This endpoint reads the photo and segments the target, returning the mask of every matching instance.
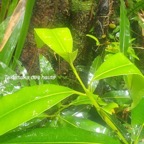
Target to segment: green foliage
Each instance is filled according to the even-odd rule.
[[[15,11],[16,5],[18,1],[19,0],[15,0],[11,2],[10,0],[6,1],[2,1],[2,12],[0,13],[2,20],[1,20],[2,22],[0,28],[0,33],[1,31],[0,38],[1,45],[5,40],[4,44],[5,43],[3,47],[0,47],[0,50],[2,50],[2,52],[0,52],[0,61],[5,63],[6,65],[10,66],[10,64],[13,69],[16,67],[16,62],[19,58],[22,50],[27,33],[29,25],[32,12],[32,9],[34,5],[35,0],[33,0],[30,2],[28,1],[25,6],[24,4],[25,4],[24,0],[21,6],[20,4],[20,11],[17,12],[19,13],[14,13]],[[7,7],[9,7],[9,11],[7,11]],[[17,20],[17,15],[19,15],[18,19]],[[4,38],[8,38],[7,40]],[[6,19],[3,18],[6,17]],[[10,19],[9,17],[10,15]],[[7,32],[9,33],[6,33]]]
[[[120,12],[120,49],[122,53],[127,54],[127,51],[130,46],[130,25],[127,15],[126,7],[124,2],[123,0],[119,0],[121,1]]]
[[[66,61],[70,66],[72,71],[75,75],[83,90],[82,91],[76,91],[71,88],[58,85],[56,78],[56,75],[49,61],[42,55],[39,56],[40,66],[40,76],[35,79],[29,79],[33,77],[25,79],[28,75],[26,69],[20,65],[18,59],[23,46],[29,23],[31,10],[35,1],[27,1],[25,17],[22,16],[12,33],[11,37],[7,42],[3,50],[0,54],[0,89],[3,89],[0,93],[0,143],[101,143],[105,144],[110,143],[121,144],[119,143],[130,144],[139,144],[142,140],[144,136],[144,122],[143,113],[144,101],[143,99],[144,91],[143,87],[144,83],[144,79],[143,75],[137,67],[130,60],[136,56],[134,52],[130,53],[128,48],[131,48],[130,23],[127,16],[127,12],[124,1],[121,0],[120,15],[120,33],[119,42],[113,42],[108,45],[103,56],[97,56],[93,61],[88,74],[88,80],[86,86],[82,81],[74,65],[74,61],[77,56],[77,50],[73,50],[73,39],[70,30],[67,28],[56,28],[52,29],[40,28],[35,28],[35,39],[39,48],[46,44],[52,50]],[[1,33],[0,38],[2,38],[8,22],[8,18],[4,21],[5,10],[1,13]],[[102,81],[108,89],[104,91],[101,95],[96,92]],[[87,36],[95,40],[98,47],[102,45],[96,37],[88,34]],[[17,1],[13,1],[11,8],[8,14],[11,15],[14,8],[15,8]],[[7,9],[10,1],[1,3],[6,6],[2,8]],[[17,65],[19,73],[14,70]],[[21,73],[24,79],[21,79]],[[82,8],[86,8],[84,4]],[[76,12],[79,8],[75,8]],[[11,79],[15,77],[17,79]],[[50,77],[47,79],[42,79],[45,78]]]
[[[20,124],[29,120],[37,116],[46,110],[50,108],[58,103],[67,97],[75,93],[74,92],[74,91],[68,88],[56,85],[39,85],[41,86],[26,87],[15,93],[7,96],[0,99],[0,123],[1,127],[0,131],[0,135],[2,135],[8,131],[16,127]],[[11,120],[11,124],[9,125],[8,126],[9,120]],[[19,119],[14,119],[17,117]]]
[[[89,89],[93,92],[96,88],[98,84],[98,81],[94,80],[95,81],[92,80],[94,76],[94,75],[99,67],[102,63],[102,59],[101,56],[97,56],[94,60],[90,68],[88,76],[88,84],[92,83],[90,84],[92,85],[88,85],[90,86]]]
[[[70,31],[66,28],[56,29],[35,29],[36,33],[37,43],[40,45],[42,41],[48,45],[53,50],[65,59],[70,65],[74,73],[79,81],[85,92],[83,93],[77,92],[66,87],[55,85],[42,85],[30,87],[26,87],[15,93],[7,96],[0,99],[1,113],[0,125],[2,125],[1,130],[1,135],[25,122],[38,116],[43,112],[51,108],[56,105],[61,101],[73,94],[83,95],[84,99],[80,99],[73,103],[80,105],[85,103],[83,102],[88,100],[90,105],[94,105],[98,113],[101,117],[108,125],[108,126],[112,128],[120,138],[120,140],[127,144],[129,140],[129,136],[127,137],[128,130],[126,132],[123,125],[118,121],[114,115],[116,108],[119,108],[119,106],[116,102],[112,101],[107,103],[100,98],[100,96],[93,94],[93,89],[91,89],[93,86],[93,81],[121,75],[136,75],[140,77],[143,77],[140,71],[121,53],[115,54],[109,58],[103,63],[101,64],[100,57],[95,59],[90,71],[92,75],[91,81],[89,82],[88,86],[90,89],[86,88],[80,78],[73,64],[74,59],[72,49],[72,39]],[[76,125],[78,118],[75,124],[73,122],[73,118],[69,116],[66,116],[62,118],[72,125]],[[56,35],[60,36],[64,32],[64,36],[60,39],[56,39]],[[6,124],[11,118],[12,124],[10,125]],[[84,127],[80,119],[80,128],[85,128]],[[38,36],[42,40],[40,41],[38,40]],[[19,119],[15,120],[15,117],[19,117]],[[48,31],[48,36],[45,35]],[[46,38],[49,38],[47,43]],[[119,57],[121,61],[118,61]],[[84,98],[87,96],[87,99]],[[92,124],[90,121],[90,125]],[[20,114],[23,113],[23,115]]]
[[[125,75],[129,75],[136,74],[142,76],[141,72],[121,53],[118,53],[106,60],[96,71],[93,75],[93,77],[91,81],[102,79],[114,76]],[[115,103],[110,103],[103,107],[102,107],[98,104],[99,102],[95,100],[93,96],[89,90],[83,85],[83,83],[79,77],[79,76],[76,71],[75,68],[71,62],[65,57],[69,57],[70,53],[62,52],[65,50],[67,50],[67,46],[66,48],[64,44],[62,48],[60,42],[58,43],[57,44],[55,49],[55,45],[52,49],[63,57],[69,63],[73,70],[76,76],[90,100],[91,100],[92,105],[94,105],[101,116],[105,121],[112,129],[117,131],[117,133],[121,138],[123,142],[127,143],[127,140],[123,134],[123,130],[116,124],[114,124],[113,118],[106,113],[108,113],[113,114],[111,113],[115,110],[113,109],[118,107],[119,106]],[[43,33],[37,33],[39,37],[43,38]],[[47,43],[49,47],[52,47],[51,43]],[[61,29],[56,29],[58,34],[58,32],[59,30],[61,34]],[[55,37],[53,37],[53,40],[51,37],[51,41],[55,41]],[[49,33],[49,37],[54,34]],[[117,60],[119,57],[121,61],[117,61]],[[55,29],[51,29],[51,31],[55,31]],[[91,85],[92,81],[88,84]],[[38,31],[37,28],[36,31]],[[91,87],[90,85],[89,87]],[[67,29],[66,30],[67,32]]]
[[[132,64],[122,53],[118,53],[113,56],[112,56],[105,61],[98,69],[94,74],[94,76],[92,80],[98,80],[114,76],[124,75],[128,75],[133,74],[142,75],[140,71],[136,68],[134,64]],[[120,61],[118,60],[119,58],[120,60]]]
[[[45,43],[46,44],[53,50],[68,62],[71,63],[74,61],[77,55],[77,51],[73,51],[72,49],[73,47],[73,43],[72,39],[71,34],[68,28],[61,28],[57,29],[57,28],[52,30],[50,29],[35,29],[36,36],[38,35],[39,36],[40,34],[40,37],[36,37],[36,41],[37,41],[38,47],[42,47]]]
[[[76,144],[80,143],[87,144],[91,143],[95,144],[104,143],[102,144],[111,143],[119,144],[121,143],[117,140],[115,140],[115,139],[103,134],[100,134],[76,128],[72,127],[60,127],[58,128],[39,128],[32,130],[28,132],[24,132],[18,133],[20,132],[15,133],[11,133],[0,138],[0,142],[5,143],[43,143],[61,143]],[[9,139],[10,138],[12,139]]]

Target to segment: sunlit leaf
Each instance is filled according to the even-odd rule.
[[[12,129],[16,128],[16,127],[24,122],[25,122],[32,119],[32,118],[36,117],[43,112],[48,109],[60,102],[60,101],[73,94],[75,92],[74,91],[68,88],[56,85],[42,85],[38,86],[26,87],[15,93],[7,96],[3,97],[0,98],[0,127],[1,125],[0,131],[0,135],[1,135]]]
[[[49,29],[41,28],[37,29],[39,28],[35,29],[35,38],[38,45],[40,47],[44,44],[48,45],[51,49],[62,57],[68,62],[73,62],[73,61],[75,58],[77,54],[76,50],[75,52],[72,51],[73,45],[73,41],[70,30],[67,28],[61,28]]]
[[[132,63],[121,53],[118,53],[114,55],[107,59],[98,69],[94,75],[93,81],[94,80],[98,80],[110,77],[124,75],[128,75],[133,74],[142,75],[141,73],[136,66]]]

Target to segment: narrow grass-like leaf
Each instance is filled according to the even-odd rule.
[[[1,1],[1,5],[0,18],[0,23],[4,20],[6,15],[7,15],[8,12],[9,14],[9,9],[8,8],[10,4],[10,0],[3,0]]]
[[[24,122],[25,122],[32,119],[32,118],[36,117],[43,112],[48,109],[55,105],[67,97],[73,94],[75,92],[74,91],[66,87],[55,85],[39,85],[41,86],[26,87],[15,93],[7,96],[3,97],[0,98],[0,127],[1,125],[0,131],[0,135],[2,135],[8,131],[13,129]]]
[[[96,41],[96,45],[99,46],[100,44],[99,40],[94,36],[89,34],[85,35],[95,40]]]
[[[25,10],[25,8],[26,0],[20,0],[16,8],[15,8],[13,13],[10,19],[6,30],[2,41],[0,44],[0,51],[2,51],[2,50],[10,37],[14,29],[18,22],[19,22],[20,18],[24,12]]]
[[[133,5],[132,9],[129,9],[128,11],[128,15],[131,15],[138,12],[140,10],[144,8],[144,1],[140,0],[142,1],[138,1]]]
[[[25,39],[27,35],[28,30],[30,23],[31,17],[33,13],[32,14],[33,7],[35,3],[35,0],[30,0],[30,1],[28,0],[25,7],[25,13],[23,22],[19,37],[18,42],[16,46],[15,52],[14,55],[15,60],[13,61],[12,65],[12,69],[15,69],[16,65],[16,60],[18,60],[21,54],[23,47],[24,47]]]
[[[121,53],[118,53],[114,55],[107,59],[98,69],[94,75],[93,81],[94,80],[98,80],[106,78],[115,76],[126,75],[135,74],[139,75],[143,76],[142,75],[138,68],[132,63]]]
[[[120,51],[125,54],[126,54],[128,49],[130,45],[130,24],[128,19],[127,14],[126,8],[124,0],[119,0],[121,1],[120,12]]]
[[[2,40],[0,44],[0,50],[3,50],[0,53],[0,61],[4,62],[5,64],[9,65],[13,57],[13,52],[14,54],[15,47],[19,38],[20,33],[22,24],[23,23],[24,13],[24,7],[23,10],[18,13],[17,12],[18,8],[17,10],[16,8],[13,14],[15,14],[11,16],[7,27],[5,26],[6,27],[6,31],[5,32]],[[12,20],[15,19],[15,21]]]

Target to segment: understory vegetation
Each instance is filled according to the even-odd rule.
[[[62,0],[2,0],[0,3],[0,143],[80,143],[125,144],[140,144],[144,143],[144,117],[143,113],[144,103],[144,56],[144,1],[142,0]]]

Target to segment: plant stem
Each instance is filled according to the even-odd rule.
[[[92,103],[95,107],[99,114],[102,118],[113,130],[117,132],[117,134],[124,143],[124,144],[128,144],[128,143],[124,136],[123,135],[116,126],[111,119],[104,111],[99,105],[93,96],[93,92],[92,94],[90,90],[89,92],[89,89],[86,88],[78,74],[73,64],[74,63],[70,63],[70,65],[76,77],[80,83],[86,94],[88,96]]]
[[[86,88],[78,74],[72,62],[70,65],[76,77],[80,83],[86,94],[92,102],[93,104],[96,108],[98,111],[100,108],[100,107],[96,101],[95,101],[94,97],[93,97],[91,92]]]
[[[83,83],[76,70],[73,64],[74,63],[70,63],[70,65],[76,77],[81,85],[85,92],[87,91],[87,89]]]

